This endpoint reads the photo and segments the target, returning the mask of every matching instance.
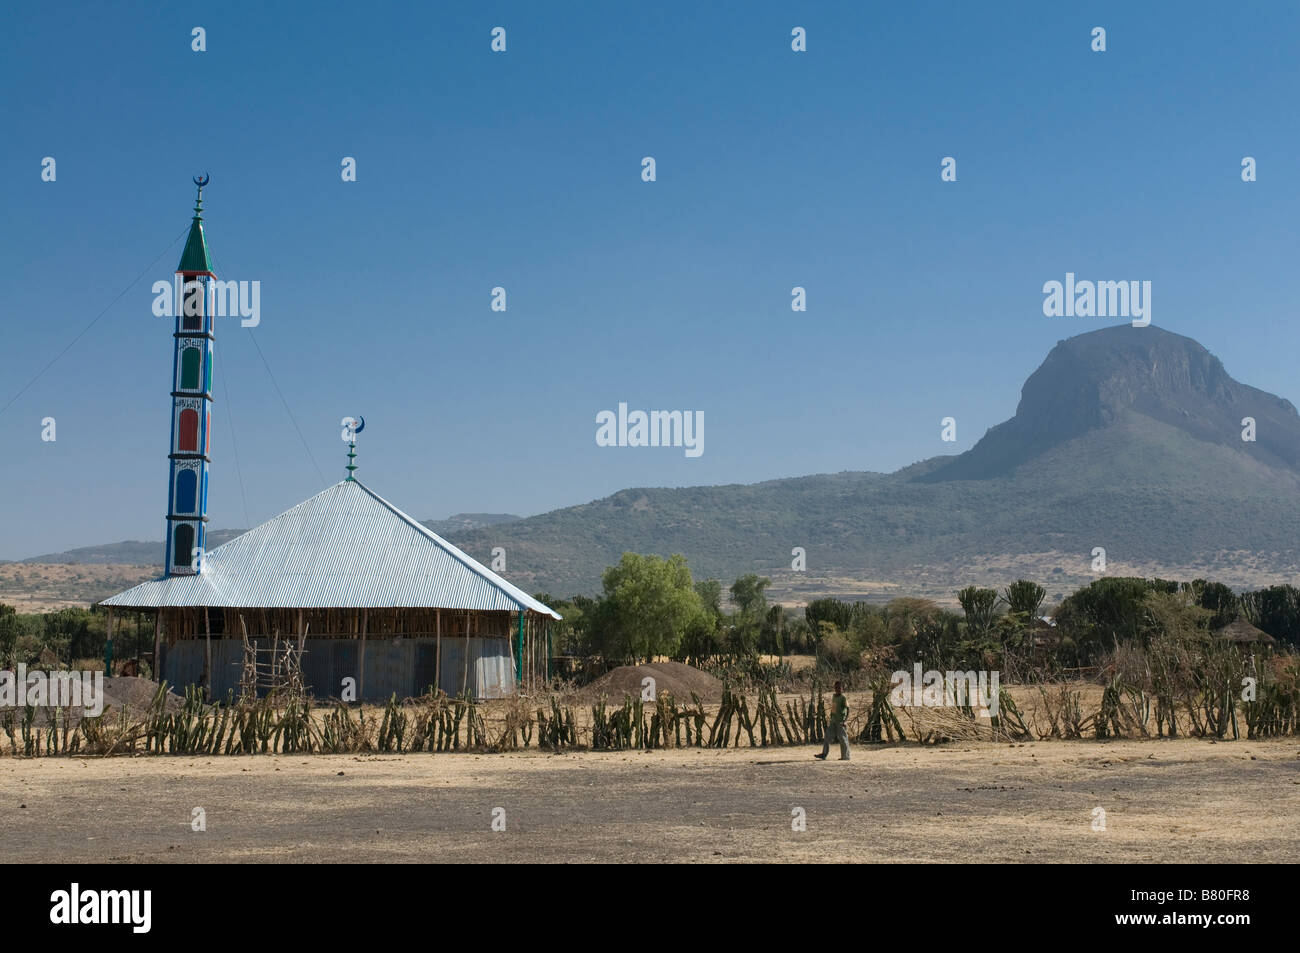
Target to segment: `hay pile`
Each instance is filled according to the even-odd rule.
[[[723,685],[719,679],[684,663],[667,661],[634,666],[621,666],[612,670],[582,689],[579,696],[586,700],[594,701],[605,695],[612,703],[620,703],[625,696],[640,697],[644,678],[649,677],[655,679],[655,690],[657,694],[671,693],[679,701],[689,702],[693,692],[704,702],[716,702],[721,699]]]

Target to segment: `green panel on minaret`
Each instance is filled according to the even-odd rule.
[[[181,389],[194,390],[199,389],[200,369],[200,351],[196,348],[185,348],[182,353]]]
[[[180,263],[176,270],[182,272],[204,273],[213,271],[211,259],[207,249],[202,227],[202,219],[196,215],[193,220]]]

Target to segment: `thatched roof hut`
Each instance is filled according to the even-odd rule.
[[[1243,618],[1239,617],[1232,622],[1213,631],[1214,636],[1225,639],[1239,646],[1252,648],[1276,643],[1276,639],[1256,627]]]

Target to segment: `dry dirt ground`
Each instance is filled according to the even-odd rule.
[[[0,849],[6,862],[577,862],[886,861],[919,862],[1294,862],[1300,859],[1300,741],[1263,742],[1164,741],[981,743],[943,746],[856,746],[851,762],[815,762],[812,748],[693,750],[640,753],[423,754],[394,756],[181,757],[0,759]],[[207,831],[191,831],[192,809],[205,810]],[[505,832],[491,831],[495,808],[504,808]],[[791,830],[796,807],[806,815],[806,832]],[[1105,809],[1105,831],[1093,830],[1095,808]]]

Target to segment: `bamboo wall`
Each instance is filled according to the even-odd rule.
[[[303,683],[309,694],[318,699],[341,698],[345,678],[352,678],[358,701],[382,703],[395,694],[399,700],[424,694],[435,685],[450,696],[469,695],[477,699],[499,698],[514,693],[516,686],[511,644],[505,639],[482,637],[437,639],[406,637],[369,642],[363,657],[358,640],[318,638],[305,640],[301,661]],[[208,654],[205,640],[184,639],[162,647],[162,671],[168,683],[181,693],[187,685],[204,686]],[[239,696],[244,669],[244,647],[242,639],[214,639],[211,644],[212,700],[221,701],[232,691]],[[249,639],[255,648],[268,653],[275,640]],[[279,639],[279,648],[283,649],[287,640]]]
[[[204,686],[211,666],[211,697],[217,701],[239,686],[244,654],[244,636],[261,648],[303,637],[303,669],[313,695],[336,698],[343,676],[357,677],[360,701],[386,701],[393,692],[402,697],[423,694],[433,684],[452,696],[467,692],[479,698],[499,697],[520,688],[527,694],[542,690],[551,678],[549,617],[525,612],[522,650],[522,679],[517,682],[516,658],[519,654],[518,614],[506,611],[390,608],[370,609],[223,608],[184,607],[159,609],[157,632],[162,676],[178,689],[190,684]]]

